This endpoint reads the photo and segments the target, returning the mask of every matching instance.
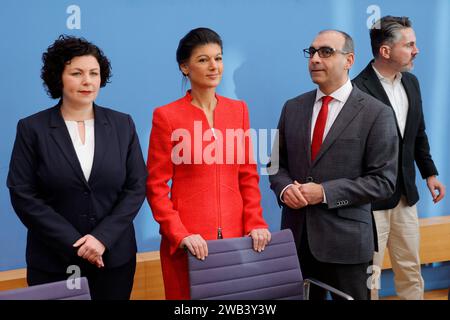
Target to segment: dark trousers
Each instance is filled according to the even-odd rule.
[[[92,300],[129,300],[131,294],[136,266],[136,259],[132,258],[127,264],[113,268],[102,268],[100,269],[86,261],[81,261],[78,265],[81,271],[81,277],[85,276],[88,280],[90,292]],[[29,286],[64,280],[66,280],[72,275],[65,273],[58,273],[48,272],[31,268],[27,268],[27,281]]]
[[[313,256],[310,250],[307,238],[307,229],[305,225],[302,234],[298,255],[303,278],[313,278],[333,287],[351,296],[356,300],[370,300],[370,291],[367,286],[367,280],[370,275],[366,273],[371,262],[359,264],[345,264],[327,263],[319,261]],[[310,290],[309,300],[325,300],[327,295],[325,290],[312,284]],[[332,293],[331,295],[334,300],[338,300],[342,298]]]

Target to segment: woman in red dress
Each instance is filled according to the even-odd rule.
[[[215,91],[221,80],[223,68],[222,55],[222,42],[219,35],[212,30],[205,28],[198,28],[191,31],[181,39],[177,51],[177,61],[182,74],[190,80],[191,88],[184,97],[154,110],[147,165],[149,175],[147,181],[147,197],[155,219],[159,224],[162,237],[160,251],[166,299],[190,299],[186,248],[199,259],[204,259],[209,255],[206,240],[247,236],[253,237],[253,246],[256,251],[263,251],[271,236],[263,217],[260,203],[261,197],[258,185],[259,179],[255,163],[252,158],[251,140],[248,134],[249,124],[248,111],[245,102],[230,99],[217,95]]]

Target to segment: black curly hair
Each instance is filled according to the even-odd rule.
[[[62,80],[62,74],[66,66],[74,57],[90,55],[96,58],[100,67],[101,82],[100,87],[104,87],[108,83],[111,76],[111,66],[109,61],[100,48],[83,38],[65,35],[60,35],[54,43],[48,47],[47,51],[42,56],[43,65],[41,71],[41,76],[48,95],[54,99],[62,97],[62,91],[63,87]]]

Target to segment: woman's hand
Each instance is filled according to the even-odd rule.
[[[184,248],[185,247],[197,258],[201,260],[204,260],[208,255],[208,249],[206,241],[198,234],[194,234],[184,238],[181,242],[180,244],[180,248]]]
[[[271,238],[271,234],[269,230],[267,229],[254,229],[250,232],[249,236],[251,236],[253,240],[253,247],[255,251],[260,252],[264,250],[266,245],[270,242]]]
[[[77,254],[81,257],[87,260],[91,263],[96,265],[98,268],[104,267],[102,256],[105,250],[105,246],[98,240],[93,236],[88,234],[76,241],[73,246],[75,247],[79,247]]]

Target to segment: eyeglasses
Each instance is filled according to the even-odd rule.
[[[317,51],[319,56],[321,58],[327,58],[331,56],[335,53],[337,52],[343,54],[347,54],[351,52],[347,52],[329,47],[324,46],[326,47],[321,47],[317,49],[313,48],[315,47],[310,47],[306,49],[303,49],[304,57],[307,58],[312,58]]]

